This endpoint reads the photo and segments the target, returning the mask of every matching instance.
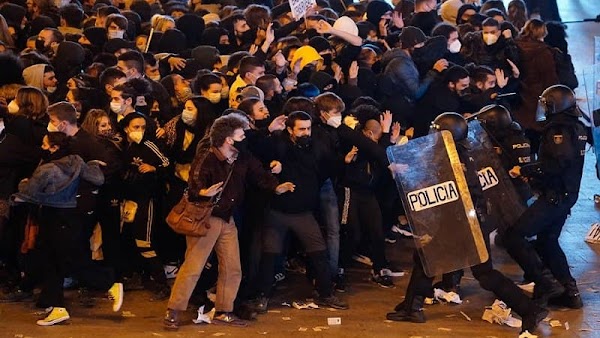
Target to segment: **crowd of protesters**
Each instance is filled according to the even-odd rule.
[[[386,258],[385,243],[394,243],[406,220],[384,149],[427,134],[432,120],[445,111],[469,116],[494,103],[508,108],[530,142],[534,159],[542,128],[535,119],[538,98],[545,88],[557,84],[577,87],[563,25],[555,12],[516,0],[505,6],[503,1],[431,0],[370,1],[320,0],[301,18],[294,20],[288,1],[199,0],[82,0],[8,0],[0,4],[0,259],[5,280],[0,302],[30,301],[36,288],[42,288],[34,302],[48,313],[37,325],[53,325],[69,319],[63,288],[77,288],[82,306],[94,306],[90,291],[104,291],[113,301],[113,311],[120,311],[125,290],[148,289],[154,301],[168,301],[164,326],[176,330],[189,303],[216,308],[214,320],[241,327],[257,313],[266,313],[275,282],[285,278],[285,271],[306,264],[308,277],[314,284],[314,303],[325,308],[349,309],[348,303],[337,296],[347,290],[346,270],[356,257],[373,265],[370,279],[379,287],[392,288],[397,271]],[[164,218],[186,193],[193,202],[219,196],[206,237],[186,237],[171,231]],[[216,285],[215,304],[205,296]]]

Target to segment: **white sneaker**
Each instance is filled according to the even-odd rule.
[[[113,311],[117,313],[120,309],[122,305],[124,296],[123,284],[121,283],[114,283],[112,287],[108,290],[108,296],[110,300],[113,300]]]
[[[384,275],[392,277],[401,277],[405,275],[406,274],[402,271],[392,271],[392,270],[388,268],[385,268],[380,270],[381,275]]]
[[[71,319],[70,318],[69,314],[65,308],[59,307],[54,307],[47,317],[43,319],[37,321],[37,325],[44,326],[51,326],[65,321],[69,319]]]
[[[164,271],[167,279],[175,279],[179,270],[179,267],[175,265],[164,265]]]

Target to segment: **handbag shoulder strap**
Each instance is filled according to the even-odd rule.
[[[233,162],[230,167],[228,175],[223,185],[223,187],[221,191],[216,195],[213,197],[212,201],[213,205],[217,205],[220,200],[222,195],[226,188],[228,183],[230,180],[234,168],[235,162]]]

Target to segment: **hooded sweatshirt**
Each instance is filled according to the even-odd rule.
[[[43,84],[44,71],[47,65],[45,64],[36,64],[31,66],[24,69],[23,72],[23,77],[27,85],[34,87],[44,91]]]
[[[75,208],[77,205],[77,196],[80,180],[81,179],[95,185],[102,185],[104,182],[104,177],[97,163],[85,163],[79,155],[68,155],[56,160],[40,165],[34,172],[31,178],[20,183],[18,188],[19,192],[13,195],[27,202],[49,207],[62,208]]]

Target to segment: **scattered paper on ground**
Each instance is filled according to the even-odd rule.
[[[469,321],[471,321],[471,319],[467,314],[462,311],[459,312]]]
[[[286,321],[290,321],[291,319],[291,317],[282,317],[282,320]]]
[[[223,336],[227,334],[220,332],[216,332],[218,333],[214,333],[212,336]]]
[[[482,319],[491,323],[496,323],[502,325],[506,325],[510,327],[519,328],[522,324],[522,320],[512,317],[511,313],[511,309],[507,307],[505,303],[501,301],[496,299],[492,306],[486,308],[482,316]]]
[[[562,326],[561,322],[558,320],[551,320],[550,322],[550,326],[553,327],[557,327]]]
[[[216,308],[211,309],[208,313],[204,313],[204,305],[198,308],[197,314],[198,314],[196,319],[192,320],[194,324],[198,324],[205,323],[211,324],[215,314]]]
[[[445,291],[441,289],[435,288],[434,291],[434,298],[439,301],[442,301],[450,303],[461,304],[462,302],[459,295],[457,293],[453,292],[445,292]]]
[[[269,310],[266,312],[271,313],[281,313],[281,311],[277,310]]]
[[[152,332],[153,337],[154,336],[163,337],[163,335],[158,333]]]
[[[567,322],[565,322],[564,325],[565,329],[568,330],[570,329],[569,323]]]
[[[306,332],[307,330],[307,328],[305,327],[301,327],[297,330],[301,332]]]
[[[452,331],[450,328],[440,327],[436,329],[440,330],[438,331],[444,331],[448,332]]]
[[[129,311],[123,311],[122,313],[122,317],[129,318],[135,317],[137,316]]]

